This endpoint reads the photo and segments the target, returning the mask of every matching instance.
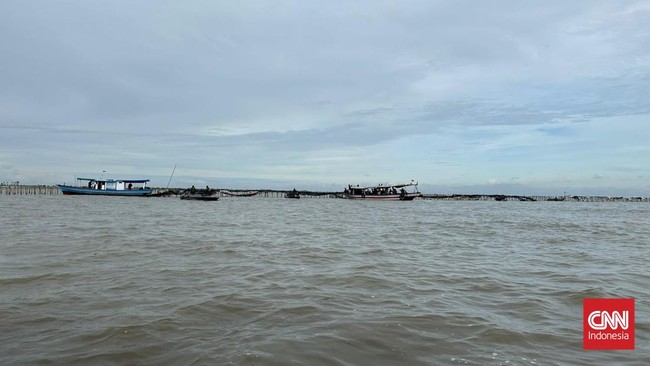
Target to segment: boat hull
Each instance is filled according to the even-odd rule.
[[[82,187],[78,187],[62,185],[56,185],[61,190],[62,194],[67,195],[88,195],[119,196],[147,196],[152,194],[153,189],[149,188],[142,189],[122,190],[103,190],[86,188]]]
[[[181,201],[182,200],[186,200],[207,201],[216,201],[220,198],[218,196],[214,195],[186,194],[180,196]]]
[[[221,193],[224,195],[232,197],[250,197],[255,196],[260,192],[258,191],[238,192],[233,192],[227,191],[222,190]]]
[[[375,195],[362,195],[348,194],[344,195],[349,199],[366,200],[391,201],[410,201],[423,195],[420,193],[405,193],[407,194]]]

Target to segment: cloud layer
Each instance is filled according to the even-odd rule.
[[[522,3],[517,1],[410,1],[324,2],[260,1],[248,2],[70,1],[47,2],[7,1],[0,3],[0,172],[0,180],[51,183],[104,170],[123,176],[164,177],[176,162],[183,175],[219,185],[219,179],[245,178],[327,185],[415,179],[434,185],[492,187],[496,184],[518,184],[545,191],[626,189],[631,192],[650,193],[647,120],[650,115],[650,5],[643,1],[595,1]]]

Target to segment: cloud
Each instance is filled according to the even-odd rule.
[[[468,185],[495,179],[501,183],[516,175],[522,184],[559,180],[568,170],[581,169],[575,180],[590,185],[597,170],[614,186],[628,178],[616,168],[643,171],[645,143],[637,138],[630,140],[604,127],[615,123],[629,134],[635,134],[639,119],[650,114],[650,26],[650,8],[642,1],[543,2],[539,4],[502,1],[488,3],[431,1],[285,2],[218,3],[210,1],[193,1],[191,6],[174,2],[140,1],[85,2],[69,0],[55,3],[1,2],[0,49],[3,59],[0,71],[0,158],[20,170],[4,169],[0,181],[21,174],[37,177],[44,164],[55,175],[73,165],[86,172],[105,166],[152,175],[178,162],[198,176],[225,176],[241,178],[349,181],[360,175],[386,180],[419,177],[426,180]],[[580,159],[584,168],[565,158],[566,154]],[[604,151],[619,151],[621,156],[611,155],[603,161]]]

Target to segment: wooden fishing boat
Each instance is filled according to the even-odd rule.
[[[234,197],[250,197],[255,196],[260,192],[258,191],[239,191],[235,192],[226,190],[220,190],[223,195]]]
[[[188,200],[209,201],[217,201],[219,198],[217,190],[208,188],[204,189],[196,190],[193,185],[192,188],[183,192],[180,196],[180,200]]]
[[[410,201],[423,195],[417,189],[418,182],[411,179],[411,182],[404,184],[381,184],[374,186],[370,186],[350,185],[345,189],[344,194],[346,198],[351,199],[379,200],[402,201]],[[407,192],[406,187],[413,187],[413,192]]]
[[[147,196],[152,194],[152,188],[148,188],[146,185],[149,180],[116,179],[107,179],[77,178],[77,186],[61,185],[56,185],[64,195],[96,195],[119,196]]]
[[[285,197],[285,198],[289,198],[300,199],[300,195],[299,192],[295,189],[292,191],[286,192]]]
[[[219,196],[215,194],[208,195],[204,195],[200,193],[190,194],[192,193],[185,193],[180,196],[181,201],[182,200],[188,200],[209,201],[217,201],[219,198]]]

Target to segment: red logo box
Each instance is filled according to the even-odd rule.
[[[586,350],[633,350],[635,347],[634,324],[635,326],[634,315],[635,306],[633,298],[585,298],[583,301],[583,348]]]

